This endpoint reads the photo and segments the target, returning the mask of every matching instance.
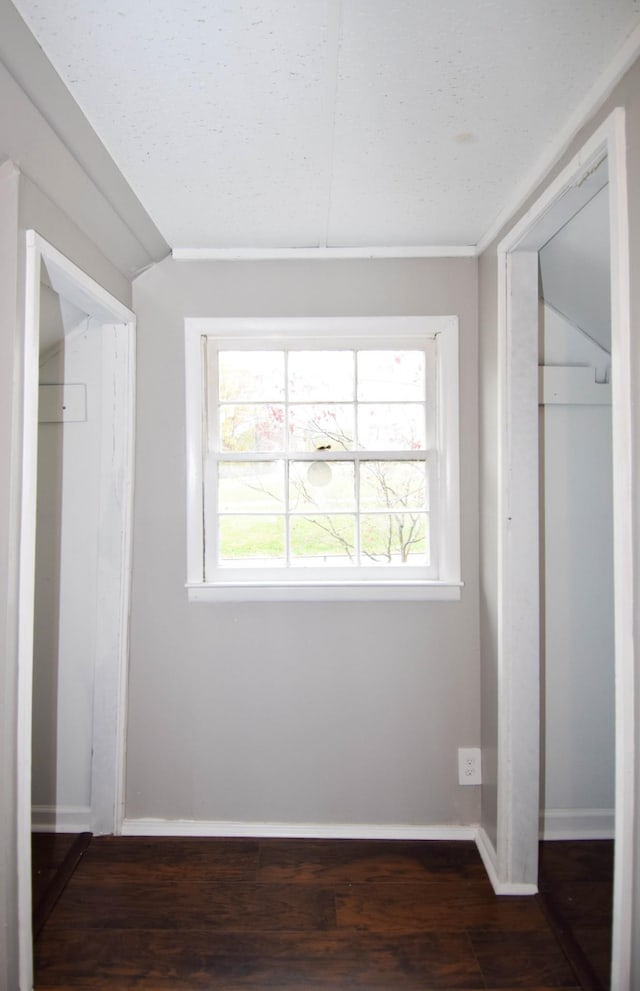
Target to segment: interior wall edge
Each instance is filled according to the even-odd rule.
[[[121,216],[69,148],[47,121],[6,66],[0,57],[0,155],[18,163],[21,174],[63,211],[88,240],[99,246],[104,255],[121,274],[129,279],[155,261],[133,231],[126,217]],[[0,39],[2,21],[0,15]]]
[[[65,806],[32,805],[32,833],[47,832],[69,833],[91,831],[91,809],[88,805],[75,807]]]
[[[540,815],[540,838],[544,840],[609,840],[614,838],[615,832],[615,809],[547,809]]]
[[[105,147],[16,9],[13,4],[3,2],[0,6],[0,59],[47,123],[71,153],[126,226],[130,229],[151,261],[158,261],[168,253],[169,246],[143,207]]]
[[[479,826],[476,833],[476,845],[491,884],[496,895],[515,896],[531,896],[537,893],[537,885],[526,882],[512,882],[500,880],[498,873],[498,859],[495,847],[489,835],[483,826]]]
[[[493,224],[478,241],[476,254],[481,255],[512,226],[517,216],[523,213],[534,192],[544,187],[553,173],[560,170],[569,153],[569,149],[580,143],[580,136],[606,105],[616,87],[637,62],[640,57],[640,28],[636,28],[628,37],[619,50],[616,56],[597,80],[561,130],[539,158],[506,202]]]
[[[13,163],[5,161],[0,167],[0,323],[3,331],[0,335],[0,460],[5,469],[5,482],[0,489],[0,638],[2,656],[0,673],[0,991],[14,991],[18,985],[20,956],[17,864],[18,860],[17,769],[18,626],[15,608],[19,576],[18,561],[18,527],[21,460],[19,442],[21,392],[19,377],[21,359],[18,318],[19,292],[22,270],[18,247],[19,174]]]

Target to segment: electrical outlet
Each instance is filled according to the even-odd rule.
[[[459,785],[477,785],[481,784],[481,753],[480,748],[458,748],[458,759]]]

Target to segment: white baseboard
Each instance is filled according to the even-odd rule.
[[[495,892],[500,895],[531,895],[537,892],[537,885],[529,884],[500,882],[497,875],[495,850],[485,830],[475,825],[441,825],[421,826],[401,824],[339,824],[251,822],[188,820],[171,820],[155,818],[125,818],[122,825],[122,835],[131,836],[270,838],[388,840],[437,840],[475,841],[484,865]]]
[[[517,882],[504,882],[499,880],[497,868],[497,855],[493,844],[485,830],[481,827],[477,829],[476,844],[494,891],[496,895],[505,895],[509,896],[530,895],[536,894],[538,889],[536,884]]]
[[[132,819],[126,818],[122,825],[122,836],[173,836],[275,838],[428,840],[476,840],[477,826],[446,825],[422,826],[395,824],[351,824],[280,822],[251,822],[184,820],[172,820],[149,818]]]
[[[599,839],[613,839],[615,831],[615,809],[546,809],[540,816],[540,838],[546,840],[576,840]]]
[[[59,806],[33,805],[32,810],[32,832],[57,832],[62,833],[67,832],[71,833],[91,831],[91,807]]]
[[[479,827],[476,836],[476,845],[481,858],[488,875],[494,888],[497,881],[497,856],[495,848],[486,831],[483,827]]]

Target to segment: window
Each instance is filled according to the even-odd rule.
[[[186,320],[186,375],[188,475],[188,590],[193,600],[268,598],[459,598],[458,374],[457,319],[453,317]]]

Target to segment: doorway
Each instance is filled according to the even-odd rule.
[[[58,295],[43,281],[40,288],[40,363],[33,675],[32,826],[34,832],[76,833],[96,830],[94,821],[102,817],[92,802],[92,755],[102,744],[94,738],[93,724],[97,606],[97,565],[100,500],[100,469],[102,458],[102,349],[109,344],[99,323]]]
[[[604,185],[540,251],[540,478],[542,737],[541,782],[541,836],[547,840],[612,839],[614,824],[614,673],[613,535],[610,276],[608,185]]]
[[[611,965],[611,906],[615,789],[615,754],[613,550],[613,484],[611,401],[611,314],[608,185],[604,185],[540,251],[540,422],[541,732],[540,849],[539,888],[547,910],[570,942],[587,987],[608,987]]]
[[[500,513],[499,724],[497,872],[503,882],[537,884],[540,747],[539,690],[540,672],[538,522],[538,253],[608,178],[611,250],[611,369],[613,464],[613,522],[615,670],[615,851],[613,915],[612,990],[621,991],[629,986],[631,951],[631,907],[633,868],[634,705],[633,578],[632,558],[631,421],[629,287],[624,111],[616,110],[499,245],[499,319],[501,432],[499,462]]]
[[[54,829],[66,829],[72,819],[98,833],[119,833],[122,816],[124,733],[132,503],[135,315],[34,232],[27,231],[22,500],[19,605],[19,700],[18,863],[21,989],[32,987],[31,868],[32,783],[47,799],[39,811]],[[61,435],[40,464],[50,486],[50,501],[41,490],[41,524],[48,510],[61,511],[51,531],[52,541],[40,556],[39,610],[37,637],[34,633],[36,586],[36,541],[39,409],[50,422],[64,425],[86,421],[89,397],[88,381],[82,382],[82,366],[92,384],[94,410],[99,393],[100,416],[94,419],[95,434],[88,441],[94,457],[92,512],[83,525],[94,531],[92,558],[88,566],[93,575],[94,593],[90,624],[71,622],[80,566],[74,567],[73,555],[78,553],[78,511],[83,512],[83,487],[74,507],[70,495],[74,487],[65,476],[83,469],[79,460],[74,468],[65,461]],[[34,647],[53,635],[57,691],[47,699],[48,714],[34,710]],[[41,298],[53,293],[62,318],[63,340],[49,348],[47,372],[59,381],[49,381],[39,404],[41,344],[48,345],[41,333]],[[40,726],[55,739],[49,767],[32,776],[32,734],[34,711]],[[35,684],[42,686],[43,664],[38,665]],[[48,601],[43,587],[52,583],[56,586]],[[80,363],[74,368],[69,359],[74,350]],[[72,556],[67,565],[61,567],[61,553]],[[66,724],[72,718],[76,724],[70,732]]]

